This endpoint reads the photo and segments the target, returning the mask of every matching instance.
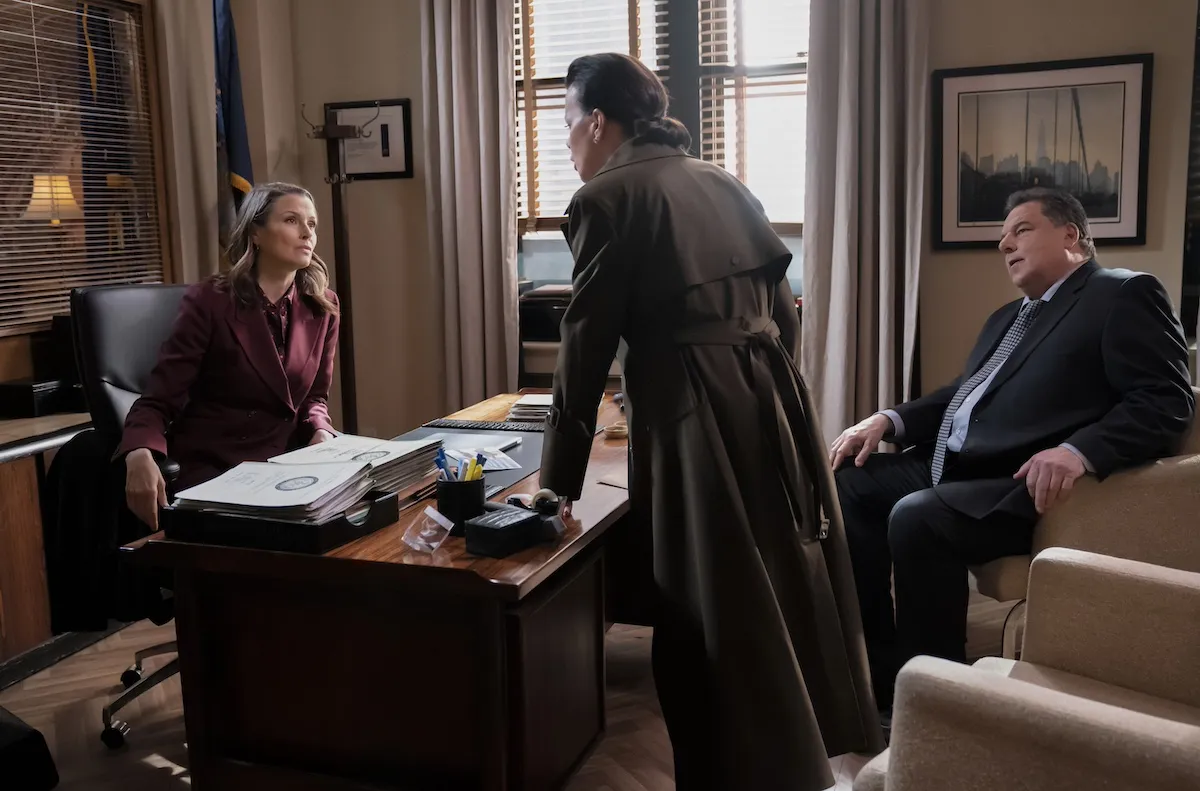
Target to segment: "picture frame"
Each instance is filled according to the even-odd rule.
[[[361,126],[366,136],[339,140],[341,172],[350,180],[376,180],[414,177],[413,165],[411,100],[407,98],[326,103],[326,119],[337,125]]]
[[[934,249],[994,248],[998,244],[1004,220],[1004,202],[1011,193],[1034,185],[1063,187],[1079,198],[1088,214],[1090,230],[1097,245],[1144,245],[1146,240],[1146,207],[1153,58],[1150,53],[1117,56],[938,70],[932,75],[932,245]]]

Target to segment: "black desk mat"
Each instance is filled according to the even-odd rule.
[[[485,472],[485,487],[501,486],[506,488],[539,471],[540,467],[544,434],[540,432],[489,432],[478,430],[467,430],[421,427],[393,439],[400,440],[424,439],[436,434],[494,434],[505,439],[520,437],[522,443],[503,452],[522,466],[518,469]]]

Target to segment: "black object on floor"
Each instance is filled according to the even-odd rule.
[[[4,782],[4,787],[16,791],[48,791],[58,785],[59,777],[51,754],[42,734],[0,707],[0,776]]]

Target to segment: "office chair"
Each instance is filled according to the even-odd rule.
[[[142,392],[157,361],[160,348],[172,329],[186,285],[117,285],[73,289],[70,299],[76,361],[94,429],[115,446],[119,441],[128,412]],[[112,717],[141,695],[179,672],[178,657],[174,658],[147,677],[142,677],[143,662],[150,657],[173,653],[178,649],[174,641],[138,651],[132,666],[121,674],[125,691],[102,711],[103,730],[100,738],[111,750],[123,746],[129,725]],[[175,462],[165,458],[158,463],[169,488],[180,470]],[[160,621],[167,623],[169,615]]]

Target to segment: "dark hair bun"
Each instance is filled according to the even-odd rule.
[[[600,53],[576,58],[569,66],[566,78],[566,89],[576,91],[579,103],[585,111],[599,110],[625,130],[626,134],[643,142],[651,142],[686,148],[691,145],[691,135],[681,122],[667,115],[669,96],[661,80],[639,60],[623,53]]]
[[[633,132],[635,136],[646,142],[662,144],[682,148],[690,148],[691,140],[691,135],[683,123],[672,117],[667,116],[662,118],[650,119],[640,119],[635,121]]]

